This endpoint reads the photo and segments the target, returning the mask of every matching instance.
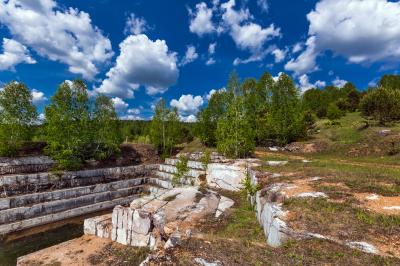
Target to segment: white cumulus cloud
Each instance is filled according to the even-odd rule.
[[[124,112],[129,106],[129,104],[124,101],[120,98],[119,97],[115,97],[113,98],[112,99],[112,100],[114,107],[117,112]]]
[[[343,86],[346,85],[347,81],[339,78],[340,77],[336,77],[332,82],[333,85],[339,88],[345,87]]]
[[[43,103],[47,101],[48,99],[43,92],[40,91],[35,89],[32,89],[31,93],[32,97],[32,100],[33,104],[38,105]]]
[[[345,57],[351,63],[356,63],[367,64],[375,62],[380,62],[391,64],[398,62],[400,58],[400,2],[396,1],[380,0],[321,0],[317,4],[314,10],[306,16],[310,23],[309,30],[309,38],[304,52],[296,59],[289,62],[287,66],[287,70],[292,70],[299,74],[311,72],[317,68],[317,57],[324,51],[331,51],[335,54]]]
[[[99,72],[98,66],[105,63],[111,58],[113,54],[110,40],[104,36],[100,30],[92,24],[89,14],[74,8],[60,8],[54,0],[39,0],[35,1],[21,0],[10,0],[8,1],[0,1],[0,23],[6,26],[9,30],[14,39],[34,51],[41,56],[53,61],[57,61],[68,65],[70,73],[81,74],[84,78],[91,79]]]
[[[210,100],[213,94],[217,93],[218,92],[222,92],[226,91],[226,88],[222,88],[218,90],[213,89],[209,91],[205,98],[208,100]]]
[[[185,116],[181,115],[179,116],[181,121],[188,123],[193,123],[197,121],[197,117],[196,116],[192,114],[192,115]]]
[[[191,32],[197,34],[198,36],[202,36],[206,34],[212,33],[216,31],[216,28],[212,20],[213,15],[213,11],[212,8],[208,8],[206,3],[202,2],[196,5],[196,9],[197,10],[193,11],[189,9],[189,14],[191,18],[189,28]]]
[[[283,61],[285,59],[286,55],[286,50],[282,50],[278,48],[274,49],[271,53],[272,53],[273,56],[274,54],[275,59],[275,63],[279,63]]]
[[[134,91],[138,89],[141,85],[146,87],[147,93],[152,95],[164,92],[177,81],[179,75],[179,71],[177,67],[177,58],[176,53],[169,51],[166,42],[162,40],[151,41],[147,36],[143,35],[132,35],[127,37],[120,45],[120,55],[117,57],[115,66],[110,69],[106,75],[107,77],[96,91],[121,98],[132,98],[134,95]]]
[[[3,48],[3,52],[0,56],[0,70],[10,70],[14,71],[15,69],[14,67],[19,64],[23,63],[30,64],[35,64],[36,62],[30,55],[30,54],[28,50],[25,46],[18,42],[14,40],[3,38],[3,42],[2,46]]]
[[[124,31],[125,34],[131,34],[138,35],[146,32],[148,28],[148,25],[145,19],[138,17],[135,16],[135,14],[131,13],[127,19]]]
[[[235,62],[238,64],[259,61],[263,59],[267,53],[264,52],[264,46],[267,41],[280,36],[280,28],[276,28],[274,24],[271,24],[265,28],[258,24],[251,21],[253,17],[248,9],[243,9],[235,10],[236,0],[230,0],[221,5],[221,9],[223,13],[222,18],[224,24],[236,45],[240,49],[250,51],[251,55],[249,59],[242,60],[238,58]]]
[[[303,74],[303,75],[299,77],[300,88],[302,92],[304,92],[310,89],[314,88],[318,88],[326,86],[326,82],[322,81],[319,80],[313,83],[312,84],[309,80],[309,77],[305,74]]]
[[[192,62],[196,60],[198,57],[199,56],[197,52],[196,51],[196,47],[192,46],[194,45],[189,45],[187,48],[185,55],[180,64],[181,65],[183,66]]]
[[[208,52],[208,58],[206,62],[206,64],[207,66],[212,65],[216,63],[216,61],[213,57],[214,53],[215,54],[217,43],[215,42],[210,44],[209,43]]]
[[[171,106],[177,108],[179,113],[182,114],[194,114],[198,112],[199,108],[203,105],[204,101],[202,97],[200,96],[194,96],[190,94],[186,95],[182,95],[179,99],[180,100],[173,99],[170,103]]]

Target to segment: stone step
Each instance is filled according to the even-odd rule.
[[[155,178],[159,179],[163,181],[167,181],[171,183],[173,183],[174,177],[174,175],[170,173],[158,171],[156,171],[155,174]],[[181,184],[190,185],[193,183],[194,184],[198,184],[199,182],[200,181],[196,178],[191,177],[193,176],[186,176],[182,178],[181,178],[180,182]]]
[[[142,186],[135,186],[133,187],[124,188],[103,192],[90,194],[75,198],[58,200],[42,203],[36,204],[29,207],[21,207],[10,209],[0,211],[0,224],[7,224],[15,222],[21,220],[29,219],[41,216],[60,212],[76,208],[112,200],[119,198],[126,197],[136,194],[138,194],[143,191]]]
[[[158,169],[159,171],[173,174],[177,173],[177,169],[176,166],[164,164],[160,164]],[[202,175],[205,175],[205,171],[201,170],[189,169],[187,173],[186,172],[186,176],[189,176],[194,178],[198,178]]]
[[[197,152],[193,153],[181,153],[177,155],[177,157],[181,156],[185,156],[189,158],[189,160],[196,161],[201,161],[202,157],[203,159],[204,153],[202,152]],[[210,161],[215,163],[216,162],[221,162],[226,161],[226,158],[223,156],[215,152],[212,152],[210,155]]]
[[[171,181],[158,178],[149,178],[149,181],[148,181],[150,185],[155,185],[162,188],[167,189],[172,189],[173,187],[173,185]]]
[[[26,194],[36,192],[42,192],[55,187],[59,189],[92,185],[100,183],[106,183],[119,180],[120,179],[136,177],[149,175],[156,167],[156,165],[139,165],[137,166],[119,167],[77,171],[71,172],[66,172],[54,173],[50,172],[33,174],[25,174],[0,176],[0,192],[9,196],[17,194]]]
[[[75,198],[89,194],[103,192],[136,186],[145,184],[147,182],[147,178],[137,178],[125,180],[102,184],[66,189],[58,190],[47,192],[30,194],[5,198],[0,198],[0,210],[28,206],[35,204],[52,201],[64,199]]]
[[[126,197],[118,198],[113,200],[107,201],[72,209],[65,211],[42,216],[24,220],[8,224],[0,225],[0,236],[13,232],[55,222],[62,220],[79,216],[100,211],[110,209],[118,205],[124,205],[129,204],[135,199],[139,197],[139,195],[133,195]]]
[[[201,162],[197,161],[188,161],[187,166],[190,168],[197,170],[203,170],[204,172],[205,168],[204,166]],[[166,158],[168,159],[165,159],[165,164],[170,165],[176,166],[179,161],[179,159],[170,158]]]
[[[87,235],[92,235],[97,236],[103,238],[110,238],[111,240],[112,220],[112,213],[104,215],[86,219],[84,221],[84,234]]]
[[[29,157],[11,158],[0,158],[0,175],[12,174],[25,173],[31,173],[45,171],[49,170],[54,164],[54,161],[50,158],[46,156],[27,156]]]

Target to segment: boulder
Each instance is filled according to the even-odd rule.
[[[217,218],[228,209],[232,207],[234,205],[234,201],[226,197],[223,196],[222,195],[218,205],[216,213],[215,212],[215,217]]]

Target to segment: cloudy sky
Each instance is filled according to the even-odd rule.
[[[91,94],[104,93],[111,97],[120,116],[127,119],[149,119],[154,105],[161,96],[172,106],[177,107],[183,120],[192,121],[197,111],[206,104],[209,97],[213,92],[224,87],[230,72],[235,69],[242,78],[259,76],[266,71],[277,77],[281,71],[291,75],[301,90],[332,84],[341,86],[347,81],[351,81],[362,90],[375,83],[380,76],[387,73],[397,73],[400,60],[400,2],[384,0],[226,0],[191,1],[141,0],[0,0],[0,85],[15,80],[25,82],[32,91],[34,102],[41,112],[61,82],[78,78],[86,80]]]

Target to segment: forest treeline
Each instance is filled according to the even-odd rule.
[[[0,156],[15,156],[25,143],[38,140],[46,142],[45,152],[56,160],[61,169],[79,169],[88,159],[105,160],[118,154],[120,145],[124,141],[132,141],[153,144],[163,156],[171,155],[176,145],[185,142],[190,142],[196,136],[205,146],[216,147],[218,151],[230,157],[244,157],[250,154],[256,146],[285,145],[290,142],[306,138],[317,118],[327,118],[333,123],[348,112],[360,111],[365,118],[374,120],[378,123],[385,124],[400,120],[400,75],[384,75],[375,87],[360,92],[352,83],[347,83],[341,88],[329,85],[323,89],[311,89],[301,93],[291,78],[284,73],[275,79],[267,72],[258,79],[251,78],[241,81],[235,72],[230,75],[226,88],[215,92],[208,101],[208,105],[197,114],[198,121],[194,123],[185,123],[181,122],[176,108],[169,108],[164,100],[160,100],[155,108],[154,115],[151,121],[123,121],[119,120],[111,99],[104,95],[98,95],[94,98],[89,98],[87,86],[80,80],[62,82],[44,110],[44,119],[39,120],[36,108],[33,104],[30,90],[21,82],[9,82],[0,91]]]

